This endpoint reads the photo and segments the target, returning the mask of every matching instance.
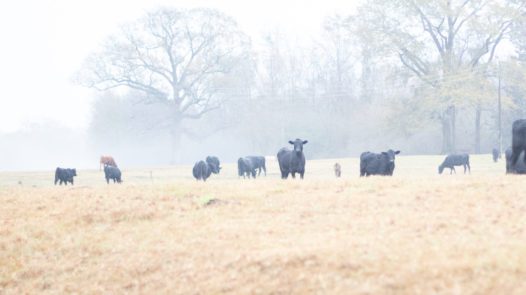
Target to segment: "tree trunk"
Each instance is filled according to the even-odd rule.
[[[451,152],[455,152],[456,150],[456,109],[454,105],[453,105],[451,106],[450,106],[449,110],[451,113]]]
[[[178,164],[180,164],[182,159],[181,158],[181,149],[180,151],[182,132],[182,115],[178,114],[177,114],[172,124],[171,131],[170,130],[171,139],[170,162],[171,165]]]
[[[481,152],[481,111],[482,113],[481,107],[479,104],[476,109],[475,124],[475,153],[478,154]]]
[[[455,107],[450,105],[443,114],[441,121],[442,125],[442,153],[447,154],[455,151],[455,118],[456,120]]]

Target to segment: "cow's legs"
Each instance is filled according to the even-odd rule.
[[[510,160],[511,165],[510,165],[512,169],[514,169],[517,161],[518,161],[519,156],[522,150],[520,147],[512,147],[512,149],[511,162]],[[525,162],[526,160],[526,155],[525,157]]]
[[[304,171],[300,172],[300,178],[303,179],[304,177]]]
[[[295,178],[295,172],[291,172],[291,175],[294,180]]]
[[[361,161],[360,164],[360,177],[367,176],[366,168],[366,164]]]

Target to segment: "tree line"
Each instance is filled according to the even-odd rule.
[[[94,106],[94,114],[90,130],[95,140],[109,144],[135,141],[138,135],[165,138],[173,157],[188,141],[207,142],[219,134],[241,149],[273,154],[276,148],[297,137],[306,138],[313,144],[310,150],[315,157],[348,156],[370,148],[385,148],[387,144],[398,144],[400,148],[413,153],[447,153],[462,150],[478,153],[509,142],[510,121],[525,115],[526,33],[525,26],[526,2],[518,0],[401,0],[393,1],[367,0],[351,15],[330,15],[320,24],[321,34],[314,36],[309,44],[301,44],[277,29],[268,31],[257,39],[244,33],[233,18],[213,9],[159,8],[122,27],[87,58],[77,78],[81,84],[101,91]]]

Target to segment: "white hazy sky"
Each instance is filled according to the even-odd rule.
[[[84,59],[104,38],[117,29],[120,24],[137,19],[147,11],[159,6],[188,7],[211,7],[216,8],[234,17],[245,32],[256,38],[269,29],[280,28],[292,36],[297,35],[301,38],[307,38],[316,34],[324,17],[337,12],[343,14],[352,13],[360,0],[327,0],[319,1],[297,0],[262,0],[258,1],[236,0],[104,0],[77,1],[72,0],[20,0],[0,2],[0,34],[2,44],[0,50],[0,133],[14,132],[29,125],[45,121],[54,121],[72,128],[86,128],[90,118],[92,91],[71,83],[71,77],[79,68]]]

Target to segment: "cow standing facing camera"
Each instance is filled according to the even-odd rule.
[[[296,173],[300,173],[300,178],[303,179],[305,171],[305,157],[303,151],[303,146],[309,142],[306,140],[297,139],[293,141],[289,141],[290,144],[294,146],[294,149],[292,150],[285,148],[280,149],[277,155],[278,160],[282,179],[288,179],[289,172],[294,179]]]

